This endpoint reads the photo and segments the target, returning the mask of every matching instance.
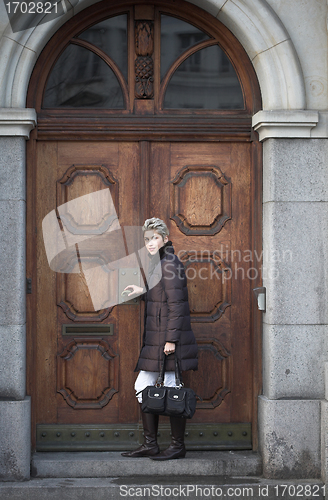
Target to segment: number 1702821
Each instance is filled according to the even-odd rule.
[[[45,2],[46,3],[40,2],[17,2],[9,2],[5,4],[7,9],[8,14],[22,13],[23,14],[44,14],[57,13],[58,5],[57,3]]]

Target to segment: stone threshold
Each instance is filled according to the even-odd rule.
[[[0,482],[0,500],[104,500],[126,498],[142,498],[146,500],[155,498],[166,499],[187,498],[191,500],[202,498],[228,498],[232,500],[249,498],[275,500],[279,499],[288,500],[294,500],[298,497],[324,500],[324,486],[321,481],[308,479],[284,480],[271,480],[258,477],[194,476],[148,476],[148,470],[144,469],[144,476],[135,476],[111,478],[36,478],[23,482]],[[176,465],[181,460],[173,460]]]
[[[296,497],[311,498],[318,500],[324,500],[324,483],[318,479],[308,479],[272,480],[261,477],[262,469],[261,457],[257,453],[250,451],[188,451],[184,459],[156,462],[146,458],[123,458],[120,452],[100,452],[37,452],[33,454],[31,464],[31,480],[19,482],[0,482],[0,500],[104,500],[125,498],[166,499],[187,498],[191,500],[202,498],[228,498],[234,500],[243,498],[295,500]]]
[[[148,477],[169,475],[170,478],[178,476],[260,476],[262,472],[262,465],[261,458],[257,452],[248,451],[188,451],[184,459],[172,460],[160,462],[154,461],[146,457],[138,458],[132,458],[122,457],[120,452],[37,452],[33,454],[31,464],[31,476],[35,478],[102,478],[141,476],[147,475]]]

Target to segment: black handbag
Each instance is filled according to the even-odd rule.
[[[154,386],[148,386],[137,394],[142,393],[142,402],[141,406],[142,412],[175,417],[192,418],[196,409],[196,398],[198,397],[193,390],[189,388],[185,388],[182,381],[177,357],[175,352],[175,387],[167,387],[163,385],[164,381],[166,354],[164,357],[158,378]]]

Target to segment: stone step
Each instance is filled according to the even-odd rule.
[[[324,500],[324,484],[318,480],[269,480],[257,477],[191,476],[170,477],[164,476],[150,477],[140,476],[101,478],[33,478],[29,481],[23,482],[0,482],[0,500],[103,500],[129,498],[157,499],[170,500],[181,498],[187,498],[191,500],[202,498],[238,500],[247,498],[275,500],[279,499],[288,500],[294,500],[298,497],[319,500]],[[174,465],[183,460],[173,460]],[[146,468],[144,474],[148,473]]]
[[[147,476],[169,475],[170,477],[183,475],[192,476],[260,476],[262,472],[261,458],[258,454],[251,451],[188,451],[184,459],[159,462],[145,457],[141,458],[132,458],[122,457],[120,452],[37,452],[32,456],[31,475],[36,478],[79,478],[144,476],[146,471]]]

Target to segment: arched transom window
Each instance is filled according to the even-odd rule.
[[[48,73],[41,104],[42,109],[74,109],[78,108],[111,110],[116,113],[156,114],[217,113],[224,111],[246,112],[249,107],[240,70],[242,66],[231,50],[225,46],[225,37],[207,23],[197,19],[182,19],[174,10],[156,5],[133,5],[121,13],[118,8],[110,17],[96,20],[82,29],[78,27],[54,59]]]

